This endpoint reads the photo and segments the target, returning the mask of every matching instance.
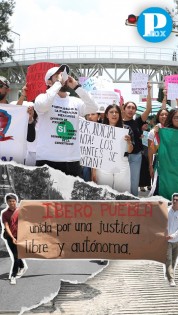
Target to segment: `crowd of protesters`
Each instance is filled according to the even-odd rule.
[[[177,129],[177,121],[173,114],[170,119],[171,113],[175,113],[176,109],[169,114],[166,108],[166,90],[164,90],[164,97],[162,103],[162,108],[157,112],[155,124],[157,129],[153,128],[149,133],[148,125],[152,107],[151,100],[151,86],[148,82],[148,90],[147,101],[145,110],[141,115],[137,115],[137,105],[131,101],[117,105],[111,104],[106,108],[100,110],[96,102],[69,73],[70,69],[66,64],[59,67],[55,67],[51,68],[47,71],[44,79],[46,84],[46,92],[37,96],[34,102],[34,107],[31,101],[28,108],[29,118],[27,140],[27,152],[24,163],[29,166],[42,166],[46,164],[69,175],[82,177],[86,181],[93,181],[101,185],[108,185],[120,192],[130,192],[133,196],[138,196],[139,189],[144,192],[146,186],[149,191],[155,177],[155,194],[159,195],[159,175],[156,169],[158,158],[155,147],[155,142],[158,137],[158,128],[164,127]],[[129,134],[122,140],[128,142],[127,151],[124,156],[125,160],[125,166],[122,173],[108,173],[101,169],[91,169],[88,167],[81,167],[80,162],[79,121],[80,116],[88,120],[123,128],[128,128]],[[0,77],[0,103],[6,104],[10,85],[9,81],[5,77]],[[27,87],[22,88],[22,93],[16,104],[23,105],[27,92]],[[67,118],[70,121],[71,129],[69,133],[60,132],[65,130]],[[70,96],[68,92],[69,88],[74,90],[78,95],[78,97]],[[54,126],[58,128],[56,136],[50,137],[54,132]],[[63,77],[64,69],[67,73],[67,80]]]
[[[86,181],[93,181],[100,185],[108,185],[119,192],[130,192],[133,196],[138,196],[139,186],[142,191],[146,185],[149,191],[151,188],[151,180],[155,179],[155,194],[159,195],[159,169],[158,165],[159,159],[157,152],[162,141],[159,132],[160,129],[178,129],[178,108],[173,109],[169,112],[166,108],[166,90],[165,90],[161,108],[156,115],[155,120],[150,115],[152,107],[151,96],[151,86],[148,82],[148,90],[147,101],[145,110],[140,116],[136,115],[137,109],[137,105],[131,101],[121,104],[112,104],[101,110],[95,101],[69,73],[69,68],[66,64],[59,67],[54,67],[48,70],[45,76],[45,81],[47,88],[45,93],[38,95],[33,104],[29,104],[27,111],[29,115],[27,138],[28,145],[25,160],[25,164],[31,166],[31,165],[42,166],[46,164],[55,169],[62,171],[67,175],[78,176],[82,177]],[[107,125],[118,128],[124,128],[128,130],[128,134],[122,139],[126,144],[126,151],[124,155],[124,166],[122,172],[106,172],[105,170],[87,167],[81,167],[80,162],[79,120],[80,116],[89,121]],[[18,259],[17,248],[17,235],[18,213],[16,196],[12,195],[6,197],[6,202],[8,207],[2,216],[2,221],[4,225],[4,236],[14,260],[10,281],[11,284],[16,284],[16,279],[24,274],[27,267],[21,259]],[[177,202],[178,194],[174,194],[172,207],[169,209],[168,224],[168,246],[166,266],[166,274],[171,286],[175,286],[174,275],[174,270],[178,253],[177,248],[177,224],[174,229],[174,221],[178,212]],[[7,98],[10,88],[10,84],[8,80],[1,76],[0,79],[0,103],[5,106],[8,103]],[[24,86],[20,97],[16,104],[23,105],[27,92],[28,87]],[[51,139],[54,123],[58,124],[57,129],[58,136]],[[70,131],[66,134],[65,132],[66,122],[70,116]],[[78,97],[70,96],[68,92],[68,88],[73,89],[78,95]],[[67,78],[64,79],[64,70],[67,71]],[[70,139],[73,145],[68,145]],[[2,126],[0,120],[0,131]],[[149,124],[152,128],[147,128]]]

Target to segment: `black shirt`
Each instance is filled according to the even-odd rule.
[[[128,126],[132,129],[134,136],[134,147],[132,153],[135,154],[141,152],[143,148],[141,136],[142,134],[142,126],[146,123],[142,121],[141,116],[139,116],[139,117],[134,120],[135,119],[127,120],[129,121],[124,121],[124,124]]]

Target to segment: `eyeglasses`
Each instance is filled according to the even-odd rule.
[[[109,111],[108,113],[112,115],[115,114],[119,114],[119,112],[115,111]]]
[[[174,116],[173,118],[174,120],[178,120],[178,116]]]

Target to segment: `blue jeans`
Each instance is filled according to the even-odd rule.
[[[140,175],[141,164],[142,160],[142,155],[140,151],[139,153],[135,154],[129,154],[128,158],[129,160],[130,169],[131,181],[131,194],[135,195],[133,196],[138,196],[138,191]]]

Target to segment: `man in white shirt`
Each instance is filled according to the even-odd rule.
[[[66,81],[66,72],[69,73],[69,68],[66,64],[59,67],[54,67],[48,70],[45,76],[46,85],[49,87],[45,93],[38,96],[35,101],[35,109],[38,115],[38,130],[36,154],[36,166],[42,166],[46,164],[55,169],[60,170],[68,175],[77,176],[81,176],[80,157],[79,130],[79,116],[84,116],[87,114],[93,113],[98,110],[98,106],[88,93],[81,87],[75,79],[68,75]],[[77,93],[80,98],[68,95],[67,88],[71,88]]]
[[[172,195],[172,205],[169,207],[168,212],[168,234],[166,238],[167,238],[168,242],[167,254],[166,263],[166,273],[170,286],[176,286],[175,279],[174,281],[175,276],[174,271],[176,265],[176,261],[178,256],[178,193],[176,193]]]

